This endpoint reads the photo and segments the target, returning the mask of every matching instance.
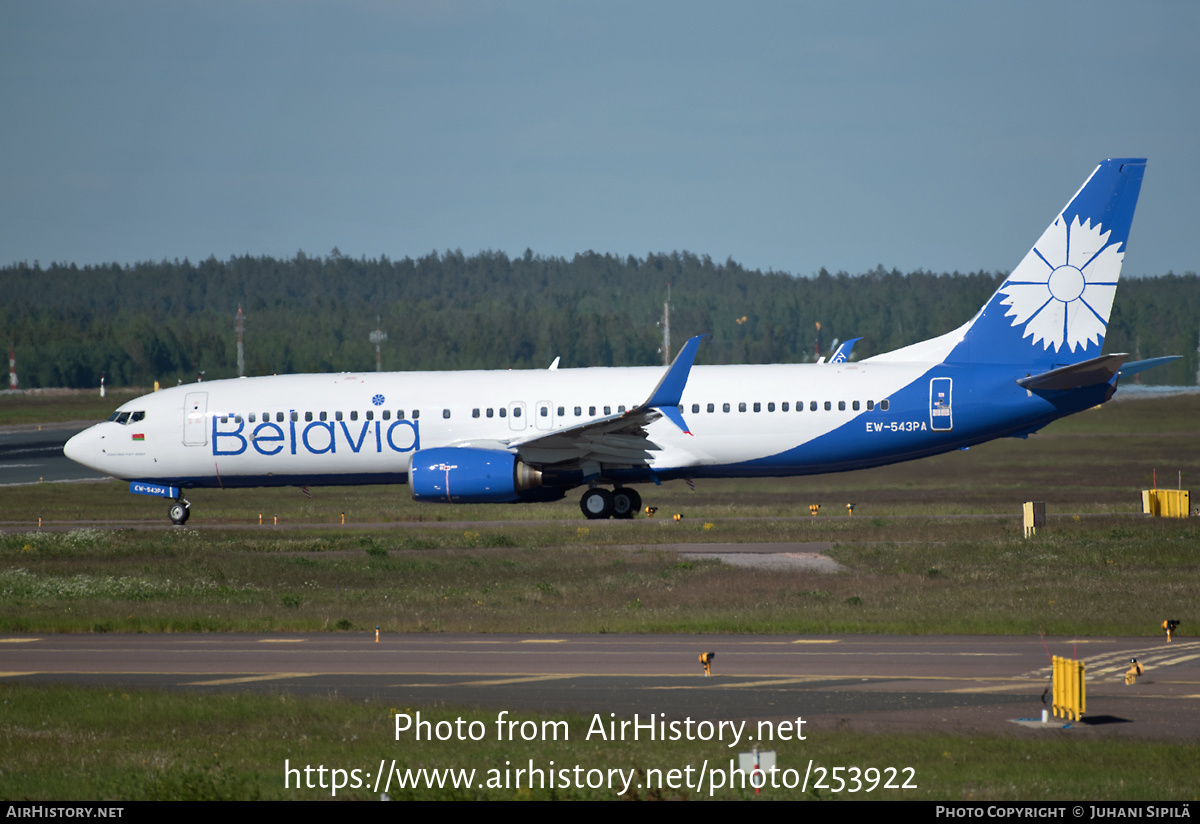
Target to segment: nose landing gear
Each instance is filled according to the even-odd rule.
[[[581,511],[589,519],[606,519],[611,518],[632,519],[641,508],[642,502],[639,494],[633,488],[617,487],[611,492],[601,487],[593,487],[584,492],[580,502]]]

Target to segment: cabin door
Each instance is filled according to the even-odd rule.
[[[183,440],[185,446],[205,446],[208,441],[208,436],[206,422],[207,392],[195,392],[186,394],[184,410],[185,414]]]
[[[952,404],[952,378],[936,378],[931,380],[930,387],[930,428],[935,431],[948,431],[953,429]]]

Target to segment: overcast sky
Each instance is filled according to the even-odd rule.
[[[1036,2],[454,2],[5,2],[0,5],[0,265],[18,261],[89,263],[305,253],[397,258],[453,249],[565,256],[588,250],[634,256],[679,250],[807,276],[819,269],[1009,270],[1101,159],[1108,157],[1150,158],[1126,260],[1126,274],[1200,271],[1200,3]]]

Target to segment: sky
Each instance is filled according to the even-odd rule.
[[[1200,48],[1200,4],[1193,2],[838,2],[415,2],[102,2],[7,0],[0,16],[0,262],[97,264],[252,255],[418,256],[449,250],[569,257],[588,250],[625,256],[683,250],[756,268],[810,276],[818,270],[1006,271],[1012,269],[1101,159],[1146,156],[1149,162],[1125,263],[1127,276],[1200,270]]]

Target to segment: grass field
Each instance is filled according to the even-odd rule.
[[[0,798],[126,800],[333,799],[332,774],[325,773],[326,789],[295,788],[301,773],[284,787],[284,767],[320,766],[375,773],[382,757],[402,770],[476,770],[476,783],[486,783],[492,770],[500,786],[491,788],[391,789],[391,799],[489,799],[493,800],[618,799],[621,789],[511,789],[502,784],[517,769],[532,763],[540,769],[620,770],[644,783],[675,768],[682,774],[675,788],[629,788],[626,799],[754,799],[754,790],[724,787],[696,791],[695,775],[705,763],[728,779],[728,763],[737,753],[720,744],[697,742],[587,742],[589,719],[573,716],[517,714],[518,720],[566,721],[569,741],[499,743],[492,734],[477,742],[394,740],[394,713],[414,714],[415,708],[321,698],[247,694],[204,696],[98,689],[0,687],[4,710],[0,726]],[[777,742],[778,767],[798,772],[779,776],[780,783],[799,784],[809,760],[826,768],[859,765],[863,782],[854,793],[847,772],[844,790],[801,788],[764,789],[761,799],[1012,801],[1134,799],[1171,801],[1195,798],[1200,756],[1193,745],[1120,740],[1021,739],[995,736],[863,735],[840,732],[808,734],[805,741]],[[425,710],[424,718],[493,725],[495,713],[442,707]],[[369,780],[339,790],[336,799],[378,799]],[[912,774],[894,773],[896,789],[886,789],[887,778],[876,775],[872,791],[868,767],[912,767]],[[680,787],[687,767],[693,771],[691,790]]]
[[[1026,441],[1005,440],[915,463],[815,478],[674,484],[642,492],[659,517],[628,522],[585,522],[573,501],[524,507],[448,507],[413,503],[404,488],[314,489],[311,501],[295,490],[196,491],[191,529],[167,528],[162,503],[129,494],[120,483],[33,485],[0,491],[0,632],[307,631],[498,632],[984,633],[1156,636],[1166,612],[1194,628],[1200,595],[1197,520],[1152,520],[1138,515],[1142,488],[1192,483],[1200,466],[1200,396],[1118,401],[1054,424]],[[407,767],[489,769],[514,758],[626,769],[672,768],[728,755],[693,746],[592,747],[579,744],[526,747],[438,744],[412,752],[390,742],[389,713],[419,709],[275,695],[194,696],[0,685],[0,799],[275,798],[330,797],[328,792],[283,789],[283,760],[367,769],[386,756]],[[780,764],[915,765],[919,790],[856,796],[806,793],[804,797],[893,797],[958,800],[1115,799],[1194,799],[1197,748],[1138,741],[1029,741],[1002,734],[965,738],[941,735],[877,736],[825,733],[780,750]],[[844,572],[756,570],[682,558],[663,544],[829,540]],[[446,791],[392,797],[471,798],[615,797],[605,792]],[[1046,500],[1050,525],[1032,540],[1021,533],[1020,503]],[[119,529],[75,521],[132,521]],[[472,711],[422,708],[443,718]],[[697,797],[672,791],[637,797]],[[69,408],[60,421],[89,417]],[[337,797],[373,797],[359,789]],[[723,790],[716,797],[749,797]]]

